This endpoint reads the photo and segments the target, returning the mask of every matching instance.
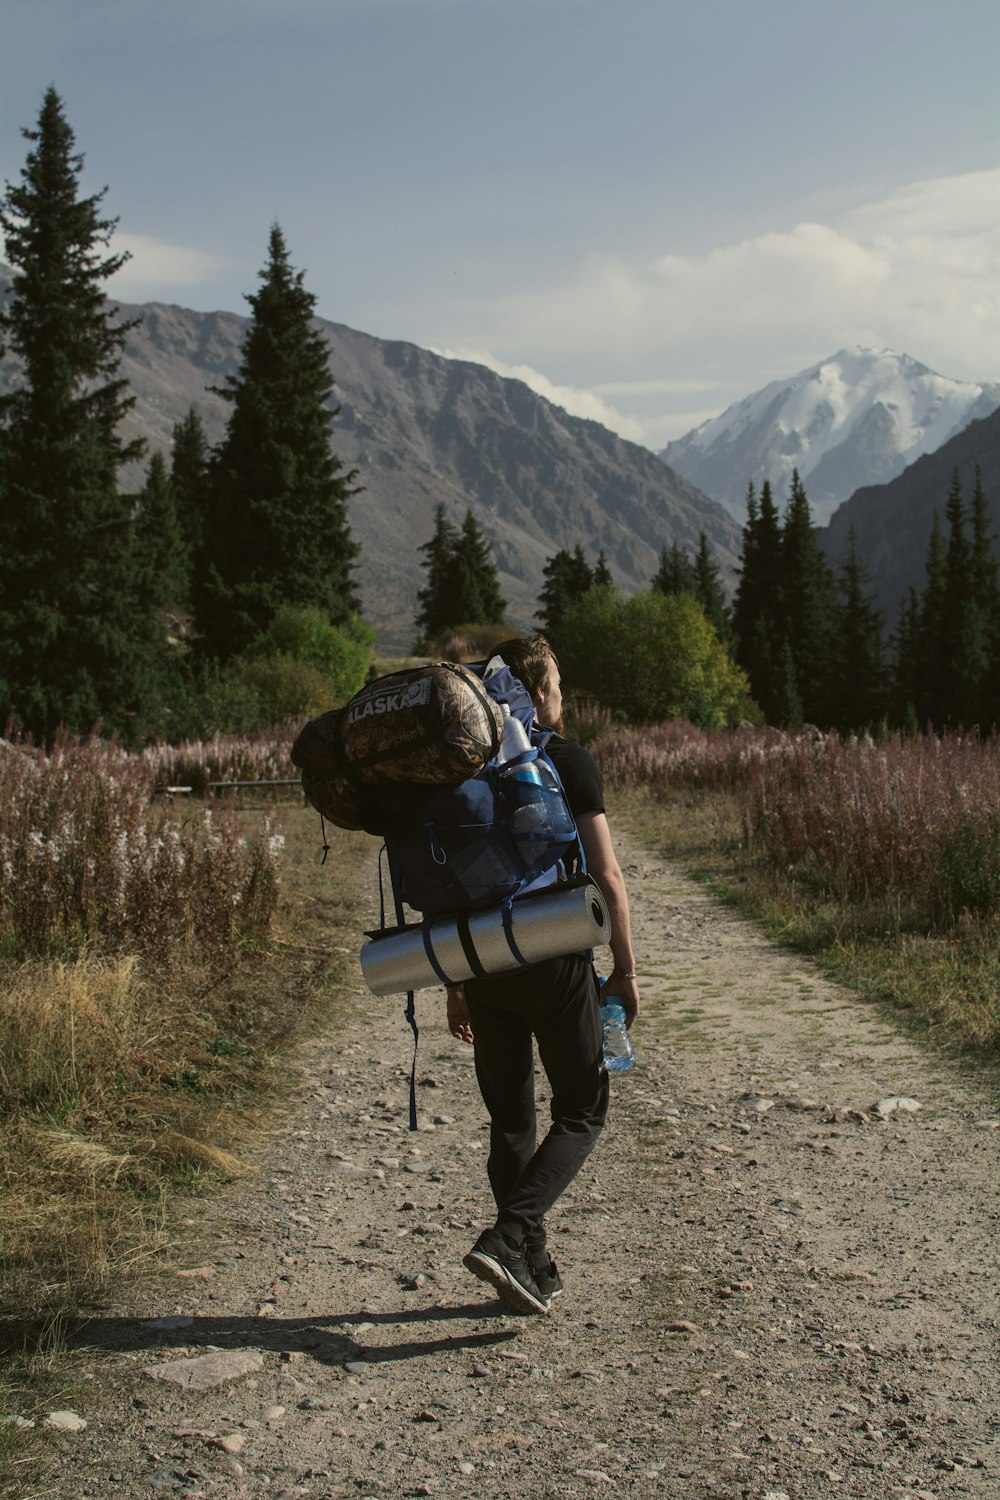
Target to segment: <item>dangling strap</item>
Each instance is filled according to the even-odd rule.
[[[416,1086],[416,1065],[419,1034],[415,1013],[415,1001],[414,990],[407,991],[405,1017],[413,1033],[413,1049],[410,1078],[409,1101],[409,1130],[417,1131]],[[391,859],[388,859],[389,871],[398,927],[404,927],[404,916],[401,898]],[[383,896],[381,869],[381,857],[379,866],[380,882],[380,900]],[[384,904],[383,906],[383,927],[384,925]]]
[[[321,834],[323,841],[322,847],[323,851],[323,857],[321,863],[321,867],[325,865],[330,849],[326,833],[325,822],[325,818],[321,811],[320,815],[321,819]]]

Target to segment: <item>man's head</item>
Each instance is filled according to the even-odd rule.
[[[536,635],[529,638],[515,638],[502,643],[495,649],[529,693],[535,706],[536,719],[559,732],[563,730],[562,698],[559,665],[551,646],[544,636]]]

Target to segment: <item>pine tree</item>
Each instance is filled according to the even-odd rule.
[[[966,515],[960,478],[957,467],[953,472],[946,503],[948,537],[945,553],[943,613],[944,696],[940,721],[952,727],[970,726],[975,722],[981,682],[987,667],[985,621],[980,620],[973,588],[973,552],[965,529]]]
[[[605,588],[614,585],[604,549],[599,550],[598,558],[593,571],[592,584],[593,588]]]
[[[458,531],[446,514],[444,504],[436,506],[434,531],[430,540],[417,549],[425,555],[423,565],[426,569],[426,583],[418,593],[418,610],[416,618],[417,639],[414,646],[414,651],[423,651],[453,623],[449,595],[452,584],[454,560],[458,545]]]
[[[651,582],[651,588],[670,597],[695,593],[695,573],[691,561],[675,539],[671,543],[669,551],[665,545],[661,549],[658,569]]]
[[[540,608],[536,614],[546,635],[553,641],[558,637],[565,611],[569,604],[595,586],[595,576],[586,559],[579,542],[571,553],[563,548],[547,561],[542,571],[545,582],[540,597]]]
[[[974,602],[977,645],[983,664],[977,688],[977,699],[973,718],[984,734],[997,727],[1000,710],[1000,585],[987,504],[982,482],[981,470],[977,464],[972,505],[971,595]]]
[[[922,727],[931,726],[939,727],[943,724],[949,692],[947,655],[945,649],[946,575],[946,550],[938,513],[934,510],[927,555],[925,588],[921,599],[918,641],[917,701],[915,705],[917,720]]]
[[[502,597],[489,543],[477,522],[470,507],[464,517],[454,561],[454,588],[452,610],[455,617],[450,624],[498,625],[503,623],[507,601]]]
[[[347,471],[330,446],[330,428],[339,408],[330,406],[333,381],[326,342],[312,322],[316,298],[303,287],[304,274],[292,269],[281,228],[275,223],[270,232],[267,264],[260,274],[261,288],[246,298],[253,310],[238,372],[220,392],[233,404],[225,436],[212,461],[205,524],[204,562],[194,603],[207,654],[224,661],[242,652],[266,632],[280,607],[319,608],[333,624],[343,624],[359,607],[352,573],[359,550],[350,533],[346,503],[356,493],[356,470]]]
[[[188,558],[171,479],[163,455],[157,451],[150,458],[145,485],[139,497],[135,525],[137,555],[143,579],[143,593],[149,608],[155,612],[176,611],[182,608],[190,593],[190,578]]]
[[[840,595],[830,657],[831,679],[829,686],[830,720],[841,730],[859,731],[876,727],[886,715],[888,707],[888,682],[883,641],[885,616],[866,591],[871,576],[858,557],[854,526],[849,531],[849,550],[841,570],[839,583]]]
[[[753,695],[769,723],[786,723],[784,706],[788,701],[787,673],[784,669],[780,622],[781,528],[769,481],[765,481],[758,501],[752,482],[748,487],[746,523],[744,529],[739,582],[733,603],[732,626],[736,642],[736,659],[749,678]]]
[[[732,643],[732,631],[721,581],[720,569],[708,542],[707,534],[703,530],[699,534],[699,547],[693,564],[694,593],[709,620],[715,628],[721,641],[728,646]]]
[[[920,726],[918,707],[922,702],[921,603],[916,588],[912,584],[900,604],[898,619],[892,642],[893,651],[891,705],[893,723],[907,732],[916,732]]]
[[[170,481],[189,572],[189,589],[193,584],[194,575],[203,572],[204,520],[208,494],[209,448],[202,423],[193,406],[185,418],[174,426],[172,438]]]
[[[118,426],[134,402],[118,372],[129,324],[118,321],[101,288],[128,258],[109,249],[117,220],[101,216],[103,192],[84,198],[78,194],[83,162],[56,89],[45,92],[36,129],[22,132],[31,145],[18,185],[7,184],[0,208],[7,257],[14,271],[10,301],[0,313],[0,338],[23,364],[19,387],[0,398],[3,473],[0,479],[0,711],[47,741],[59,725],[85,732],[98,720],[130,737],[140,734],[153,690],[154,644],[142,598],[131,524],[131,500],[118,492],[117,471],[122,463],[141,457],[142,443],[121,440]]]
[[[832,722],[829,688],[831,677],[831,652],[835,619],[835,580],[819,548],[806,493],[797,471],[793,472],[790,495],[781,534],[780,615],[780,636],[788,645],[794,665],[797,688],[805,720],[821,725]]]

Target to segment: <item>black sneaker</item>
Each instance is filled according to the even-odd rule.
[[[512,1248],[496,1228],[485,1230],[463,1260],[464,1265],[482,1280],[492,1284],[504,1304],[516,1311],[544,1314],[548,1312],[547,1302],[542,1296],[532,1274],[528,1260],[523,1248]]]
[[[545,1264],[541,1266],[533,1256],[529,1257],[532,1273],[539,1292],[544,1302],[549,1304],[553,1298],[561,1293],[563,1289],[563,1282],[559,1274],[554,1260],[546,1255]]]

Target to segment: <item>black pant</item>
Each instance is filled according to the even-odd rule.
[[[506,974],[466,981],[465,990],[475,1037],[475,1062],[480,1089],[491,1119],[491,1146],[487,1172],[498,1208],[497,1227],[514,1244],[523,1243],[536,1257],[545,1247],[544,1216],[580,1169],[595,1144],[608,1112],[609,1079],[603,1063],[598,987],[590,959],[581,954],[571,954]],[[536,1038],[540,1058],[552,1091],[550,1129],[537,1149],[532,1035]]]

